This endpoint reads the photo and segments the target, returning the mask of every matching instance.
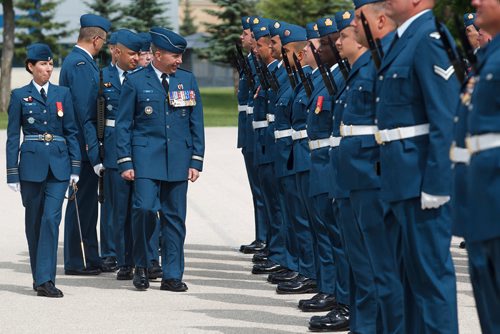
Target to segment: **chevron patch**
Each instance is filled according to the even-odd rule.
[[[453,74],[455,70],[454,70],[453,66],[451,66],[447,69],[446,70],[436,65],[434,65],[434,72],[445,80],[447,81]]]
[[[440,32],[433,32],[429,35],[432,39],[433,38],[437,40],[439,40],[441,37],[439,33]]]

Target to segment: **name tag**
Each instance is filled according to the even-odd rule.
[[[196,106],[196,94],[194,90],[181,90],[177,91],[173,91],[169,92],[169,102],[171,106],[176,107],[185,107]]]

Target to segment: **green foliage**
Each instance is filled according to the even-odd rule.
[[[450,1],[438,1],[434,9],[434,13],[441,21],[445,23],[452,34],[457,39],[459,35],[459,31],[455,22],[455,17],[458,17],[460,26],[463,27],[463,14],[468,13],[475,12],[475,9],[471,5],[471,0],[452,0]],[[458,44],[462,44],[458,40],[457,41]]]
[[[256,1],[252,0],[212,0],[221,10],[205,10],[208,14],[216,17],[220,23],[213,24],[205,23],[206,28],[209,35],[206,40],[208,44],[207,48],[199,52],[199,57],[207,58],[213,62],[229,64],[234,50],[234,44],[238,42],[242,32],[241,21],[241,17],[255,14],[255,9]]]
[[[353,4],[351,0],[260,0],[256,8],[261,12],[263,17],[270,18],[304,26],[309,22],[315,21],[320,18],[329,15],[333,15],[336,11],[353,9]]]
[[[196,18],[191,16],[191,9],[190,0],[184,0],[184,7],[183,11],[184,15],[183,17],[183,21],[179,28],[180,34],[184,36],[188,36],[196,33],[197,32],[197,28],[194,23],[194,19]]]
[[[121,22],[123,19],[124,14],[123,13],[123,8],[113,0],[93,0],[83,2],[91,9],[93,14],[99,15],[106,18],[111,21],[113,30],[116,30],[116,28],[121,26]]]
[[[217,126],[237,126],[237,113],[233,112],[237,103],[237,99],[234,93],[234,89],[230,87],[215,87],[205,88],[201,87],[200,91],[203,103],[204,115],[204,122],[206,127]]]
[[[125,15],[124,26],[129,29],[132,29],[138,32],[144,32],[149,31],[150,28],[154,26],[159,26],[169,28],[170,24],[168,18],[162,14],[167,11],[168,6],[168,2],[156,0],[134,0],[127,6],[123,8],[123,14]]]
[[[66,50],[63,50],[62,46],[58,43],[60,39],[69,36],[71,31],[65,29],[68,22],[57,22],[55,15],[56,7],[60,4],[62,0],[42,0],[38,11],[33,0],[19,0],[14,3],[16,10],[22,13],[20,17],[16,20],[16,37],[17,41],[15,49],[15,56],[24,59],[26,55],[26,47],[30,44],[37,42],[45,43],[50,46],[56,60],[57,60],[59,55],[64,56]]]

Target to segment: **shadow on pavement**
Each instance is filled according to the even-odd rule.
[[[270,312],[250,310],[239,310],[217,309],[201,309],[199,310],[190,310],[188,312],[201,313],[210,317],[220,319],[240,321],[251,322],[262,324],[293,326],[307,326],[307,322],[308,320],[302,317],[286,315]]]
[[[240,294],[234,293],[194,293],[189,296],[193,296],[203,300],[241,305],[271,306],[272,307],[287,307],[296,308],[297,303],[293,304],[283,300],[277,299],[267,296],[263,297],[247,295]],[[300,312],[297,307],[297,312],[301,313]],[[300,298],[306,298],[305,296]]]
[[[198,327],[192,327],[190,328],[208,331],[216,331],[220,332],[224,334],[283,334],[298,333],[295,331],[290,331],[270,329],[265,328],[247,327],[238,327],[210,326],[202,326]],[[303,332],[308,332],[305,328]]]

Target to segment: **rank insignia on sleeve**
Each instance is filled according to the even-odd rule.
[[[104,85],[104,87],[109,88],[112,86],[111,82],[106,82],[102,85]]]
[[[59,117],[63,117],[64,114],[62,102],[56,102],[57,116]]]
[[[85,61],[84,61],[77,63],[76,66],[84,65],[85,63]]]
[[[324,99],[324,96],[318,96],[315,110],[315,114],[319,114],[322,110],[323,103]]]
[[[451,66],[447,69],[446,70],[436,65],[434,65],[434,73],[441,77],[445,80],[447,81],[453,74],[455,72],[453,66]]]

